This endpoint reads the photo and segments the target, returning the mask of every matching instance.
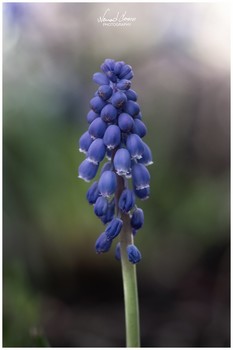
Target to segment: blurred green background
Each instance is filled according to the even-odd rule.
[[[135,238],[144,258],[138,266],[138,276],[141,316],[142,346],[155,347],[229,346],[229,149],[230,115],[230,12],[226,4],[216,3],[27,3],[4,3],[3,8],[3,251],[3,345],[7,347],[22,346],[109,347],[124,346],[124,312],[120,264],[114,260],[113,252],[99,256],[95,254],[94,244],[103,227],[84,198],[89,185],[77,178],[77,169],[84,156],[78,152],[77,141],[87,127],[86,116],[89,109],[89,101],[96,89],[91,77],[106,57],[123,60],[132,66],[135,74],[132,87],[138,94],[143,117],[149,131],[145,139],[153,151],[154,163],[150,168],[152,181],[150,199],[139,204],[145,211],[145,225]],[[109,7],[111,15],[126,12],[128,17],[137,17],[130,27],[104,27],[96,21]]]

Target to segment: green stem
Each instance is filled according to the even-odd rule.
[[[124,214],[123,219],[124,223],[122,231],[120,240],[121,244],[121,261],[122,267],[123,285],[124,293],[125,311],[126,333],[126,347],[140,347],[140,338],[139,315],[138,296],[137,285],[136,266],[128,261],[127,253],[126,249],[128,244],[133,244],[133,239],[130,228],[129,216]]]
[[[126,347],[140,347],[140,336],[139,315],[138,296],[137,281],[136,270],[136,266],[128,261],[127,250],[127,245],[133,244],[133,236],[131,232],[130,219],[128,214],[121,213],[121,217],[123,221],[123,227],[120,234],[121,258],[124,297],[125,311],[126,338]],[[115,197],[116,201],[116,205],[118,208],[118,201],[121,194],[125,187],[124,181],[122,177],[117,176],[117,191]]]

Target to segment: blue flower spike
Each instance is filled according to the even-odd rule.
[[[86,158],[80,165],[78,171],[78,177],[88,182],[95,178],[101,162],[107,157],[108,161],[101,165],[99,181],[94,181],[87,192],[86,198],[89,204],[93,206],[94,212],[106,227],[104,232],[97,239],[95,249],[98,254],[107,252],[111,249],[112,241],[120,237],[124,222],[124,218],[128,215],[131,228],[131,238],[144,225],[144,214],[142,209],[137,208],[135,198],[143,200],[149,198],[150,186],[150,176],[147,166],[153,163],[150,147],[141,139],[147,135],[147,129],[142,119],[137,93],[131,87],[134,74],[131,66],[122,61],[116,61],[112,59],[106,59],[100,66],[101,72],[93,73],[93,80],[98,86],[94,96],[90,101],[90,109],[86,117],[88,129],[79,139],[79,150],[85,154]],[[128,244],[125,253],[132,264],[138,263],[141,259],[141,254],[135,244]],[[122,248],[119,240],[116,246],[115,257],[117,261],[121,259]]]

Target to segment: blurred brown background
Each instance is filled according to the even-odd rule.
[[[99,256],[95,255],[94,244],[103,227],[84,198],[89,185],[77,178],[77,168],[84,156],[77,149],[78,138],[87,129],[86,116],[89,109],[89,101],[96,88],[91,78],[105,58],[123,60],[134,67],[133,88],[138,94],[143,117],[149,131],[146,140],[153,152],[154,164],[150,169],[152,178],[150,200],[138,204],[145,211],[145,225],[137,235],[136,242],[144,257],[138,266],[138,277],[141,315],[142,347],[228,347],[230,342],[229,330],[229,187],[230,79],[230,12],[225,3],[110,3],[39,3],[4,3],[3,8],[3,215],[4,224],[3,338],[4,346],[111,347],[124,346],[124,312],[120,264],[114,260],[113,252]],[[129,27],[103,27],[97,20],[109,6],[111,14],[127,12],[128,17],[136,17],[136,21]]]

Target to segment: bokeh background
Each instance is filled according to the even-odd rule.
[[[148,127],[146,141],[153,151],[154,163],[150,168],[152,178],[150,199],[140,204],[145,213],[145,225],[137,236],[136,242],[144,257],[138,266],[138,277],[141,317],[142,347],[191,347],[196,346],[229,347],[229,153],[230,103],[230,11],[225,3],[208,3],[7,3],[3,5],[3,221],[3,274],[3,346],[124,347],[124,312],[120,264],[114,260],[113,252],[99,256],[95,254],[94,244],[103,227],[84,198],[89,185],[77,178],[77,169],[84,156],[78,152],[77,141],[87,127],[86,116],[89,109],[89,101],[97,88],[91,78],[105,58],[123,60],[134,67],[133,89],[137,91],[144,120]],[[130,27],[104,27],[96,21],[109,7],[111,14],[127,12],[128,17],[137,17]]]

